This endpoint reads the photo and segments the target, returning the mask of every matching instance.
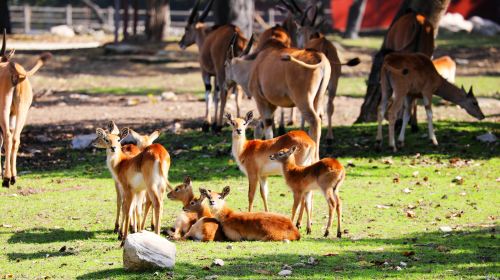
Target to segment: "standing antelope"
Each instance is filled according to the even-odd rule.
[[[160,132],[157,130],[152,133],[148,135],[142,135],[130,129],[131,136],[133,137],[137,144],[129,144],[123,145],[121,149],[124,154],[130,157],[133,157],[137,155],[148,146],[152,144],[159,136]],[[125,215],[120,215],[122,210],[123,202],[123,189],[117,180],[115,180],[115,188],[117,197],[116,204],[116,215],[115,222],[114,233],[119,233],[119,237],[121,240],[121,235],[120,224],[123,224],[123,219]],[[142,213],[142,203],[137,205],[135,213],[133,217],[132,222],[134,230],[137,230],[137,226],[140,226],[141,219],[139,214]],[[106,143],[103,138],[97,137],[92,141],[91,146],[98,148],[106,148]],[[119,129],[112,120],[107,127],[107,132],[115,135],[119,135],[120,133]],[[120,216],[122,217],[122,222],[119,224]]]
[[[0,52],[0,127],[2,130],[2,139],[0,139],[0,151],[3,145],[5,153],[5,163],[2,186],[8,188],[9,184],[14,185],[16,181],[17,171],[17,158],[20,142],[21,133],[26,121],[29,109],[31,105],[33,97],[33,92],[31,84],[28,78],[36,73],[44,64],[51,57],[51,53],[44,53],[38,58],[36,64],[31,70],[27,71],[20,64],[10,61],[13,51],[6,55],[5,53],[6,41],[4,32],[3,43]],[[0,161],[0,171],[1,169],[1,159]]]
[[[268,140],[247,140],[245,133],[246,129],[253,119],[253,114],[250,110],[244,119],[238,118],[233,119],[230,114],[225,115],[229,124],[232,128],[232,154],[240,169],[247,177],[249,186],[248,193],[248,199],[249,203],[248,210],[250,213],[253,209],[253,203],[257,185],[260,184],[260,193],[263,201],[265,212],[269,211],[267,202],[268,192],[267,177],[271,175],[277,175],[281,174],[281,167],[269,159],[269,155],[273,154],[281,149],[295,145],[299,147],[297,154],[297,161],[301,164],[307,164],[313,161],[317,147],[314,141],[303,131],[291,131],[284,135]]]
[[[207,198],[209,202],[209,206],[216,219],[220,222],[223,231],[227,238],[232,241],[242,241],[246,240],[253,241],[277,241],[288,240],[292,241],[300,239],[300,234],[297,228],[293,225],[291,220],[283,215],[265,212],[258,213],[240,212],[236,212],[226,206],[225,199],[230,191],[230,187],[226,186],[221,193],[200,189],[201,195]]]
[[[337,237],[341,239],[341,230],[342,202],[339,195],[339,190],[345,178],[346,174],[345,170],[341,163],[332,158],[324,158],[317,162],[307,166],[303,166],[297,165],[294,154],[297,149],[296,145],[289,148],[285,148],[270,156],[271,160],[279,161],[282,165],[284,177],[287,184],[293,192],[294,198],[291,221],[293,221],[300,202],[304,199],[307,216],[307,234],[311,233],[312,196],[311,191],[315,189],[320,189],[325,197],[329,207],[329,216],[327,226],[324,235],[327,238],[333,219],[333,211],[336,210],[337,214]]]
[[[176,186],[174,189],[167,194],[167,198],[174,201],[181,201],[184,207],[188,206],[190,202],[194,199],[194,196],[192,188],[192,182],[190,177],[186,177],[181,185]],[[180,239],[182,235],[186,234],[194,223],[199,219],[198,215],[195,213],[187,213],[183,210],[177,217],[174,226],[174,232],[171,236],[175,239]]]
[[[392,90],[392,104],[389,108],[388,114],[389,126],[389,146],[392,147],[394,152],[397,151],[394,138],[394,127],[397,113],[402,107],[404,112],[403,119],[403,125],[398,140],[400,146],[404,146],[405,127],[409,119],[410,113],[410,104],[412,104],[414,98],[423,98],[425,109],[427,114],[428,130],[429,137],[434,145],[438,145],[438,143],[433,129],[431,104],[433,93],[463,108],[471,115],[480,120],[485,117],[482,112],[474,95],[471,88],[468,93],[452,84],[442,77],[436,70],[430,58],[423,54],[401,53],[393,53],[386,56],[382,67],[381,78],[382,98],[378,112],[378,122],[377,139],[381,148],[382,142],[382,124],[389,98]]]
[[[223,241],[227,240],[222,229],[222,227],[217,219],[215,219],[208,206],[204,202],[205,197],[203,195],[199,198],[195,198],[190,201],[187,205],[183,207],[183,210],[191,214],[197,215],[199,219],[196,222],[182,238],[184,240],[190,239],[207,242],[208,241]]]
[[[119,182],[124,191],[123,204],[123,211],[125,218],[121,228],[122,232],[122,246],[127,237],[131,218],[137,205],[142,204],[144,192],[146,192],[150,202],[153,206],[154,210],[154,229],[157,234],[160,234],[161,221],[161,217],[163,206],[163,195],[167,187],[169,187],[168,178],[168,173],[170,166],[170,157],[166,149],[161,144],[153,144],[147,147],[141,152],[133,157],[128,156],[122,152],[122,147],[120,141],[126,137],[129,132],[128,128],[123,129],[120,135],[116,135],[99,128],[96,131],[97,137],[101,138],[106,144],[107,164],[109,169],[115,180]],[[143,229],[149,208],[147,199],[144,215],[140,229]]]
[[[213,126],[217,132],[222,126],[225,106],[227,98],[227,93],[224,84],[225,80],[224,65],[226,52],[233,34],[237,34],[236,46],[234,50],[236,54],[240,53],[246,41],[239,28],[233,25],[226,25],[211,27],[206,26],[204,22],[210,10],[214,0],[210,0],[200,16],[198,13],[198,7],[201,0],[197,0],[188,19],[184,34],[179,42],[179,46],[184,49],[196,43],[199,50],[199,59],[202,76],[205,86],[205,97],[206,107],[205,122],[203,126],[204,132],[209,129],[211,122],[210,110],[211,104],[210,94],[212,89],[211,81],[211,77],[215,75],[215,80],[216,88],[214,92],[214,104],[215,110]],[[234,88],[236,95],[236,102],[237,112],[239,115],[239,106],[240,94],[238,88]],[[219,108],[219,93],[221,103]]]

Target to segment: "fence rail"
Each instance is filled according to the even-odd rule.
[[[63,7],[31,6],[25,5],[23,6],[10,6],[10,16],[14,33],[39,33],[48,31],[51,27],[59,25],[67,25],[75,27],[81,27],[89,29],[106,29],[111,30],[114,26],[115,9],[111,7],[98,10],[104,21],[102,23],[89,7],[74,7],[70,5]],[[171,26],[173,33],[182,32],[180,29],[184,27],[186,21],[190,11],[182,10],[170,10],[171,20]],[[283,20],[285,16],[282,12],[271,8],[265,11],[256,11],[269,25],[273,26],[274,24]],[[146,10],[138,10],[138,32],[142,32],[145,28]],[[213,23],[213,18],[211,13],[207,19],[207,23]],[[129,15],[133,15],[133,10],[129,9]],[[331,10],[326,10],[325,15],[329,14]],[[120,16],[123,16],[123,10],[120,10]],[[261,26],[256,25],[257,32]],[[133,28],[131,20],[129,28]]]

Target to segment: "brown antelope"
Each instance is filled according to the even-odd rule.
[[[122,152],[129,157],[133,157],[140,153],[145,148],[150,145],[158,138],[160,133],[159,131],[155,131],[149,135],[142,135],[130,129],[131,134],[137,144],[127,144],[122,146]],[[118,181],[115,179],[115,187],[117,198],[116,213],[114,233],[121,233],[120,226],[123,222],[124,215],[121,215],[122,219],[122,223],[119,223],[123,202],[123,190]],[[142,211],[142,203],[139,205],[137,205],[135,214],[133,217],[132,222],[134,230],[137,230],[138,223],[142,220],[140,218],[140,214]],[[97,137],[92,141],[91,146],[98,148],[106,148],[106,143],[103,138]],[[107,127],[107,132],[115,135],[119,135],[120,131],[116,125],[112,120]]]
[[[188,206],[190,202],[194,199],[194,196],[192,188],[192,182],[190,177],[186,177],[181,185],[176,186],[174,189],[167,194],[167,198],[174,201],[180,201],[184,207]],[[172,234],[173,239],[180,239],[182,235],[186,234],[194,223],[199,219],[198,215],[195,213],[187,213],[183,210],[177,217],[174,226],[174,231]]]
[[[44,64],[51,57],[51,53],[44,53],[38,58],[36,64],[31,70],[27,71],[21,65],[10,60],[13,54],[13,51],[6,55],[5,53],[6,41],[4,32],[2,47],[0,51],[0,108],[1,112],[0,117],[0,127],[2,130],[2,139],[0,139],[0,150],[2,146],[5,152],[5,163],[2,186],[8,188],[9,184],[14,185],[16,181],[17,171],[17,158],[20,142],[21,133],[26,121],[29,109],[31,105],[33,97],[33,92],[29,77],[34,75]],[[1,159],[0,161],[0,171],[1,169]]]
[[[125,218],[121,228],[123,242],[127,237],[131,218],[137,205],[141,204],[144,198],[144,193],[146,192],[150,202],[153,206],[154,210],[154,229],[157,234],[160,234],[161,221],[161,217],[163,206],[163,198],[166,187],[170,188],[168,181],[168,173],[170,166],[170,157],[166,149],[161,144],[153,144],[147,147],[137,155],[133,157],[128,156],[122,152],[120,140],[126,137],[129,132],[128,128],[123,129],[120,135],[111,134],[102,129],[98,128],[96,131],[97,137],[102,138],[106,144],[107,164],[114,179],[118,181],[124,191],[123,202],[123,211]],[[149,208],[147,199],[144,215],[140,229],[143,229]]]
[[[207,242],[208,241],[223,241],[227,240],[222,229],[222,227],[217,219],[215,219],[211,212],[209,207],[204,202],[205,197],[201,196],[200,198],[194,198],[182,209],[190,214],[194,214],[199,218],[196,222],[182,238],[184,240],[190,239],[195,240]]]
[[[321,22],[316,26],[317,9],[314,7],[314,16],[310,23],[307,23],[307,11],[313,6],[309,6],[304,13],[297,32],[297,44],[298,48],[312,49],[324,53],[328,59],[332,68],[328,87],[327,112],[327,118],[328,126],[326,138],[326,142],[329,146],[333,144],[333,138],[332,119],[334,111],[334,98],[335,98],[339,80],[341,73],[341,66],[346,65],[350,67],[358,65],[360,62],[359,58],[354,58],[345,63],[341,63],[336,48],[324,35],[317,31]]]
[[[245,135],[246,129],[253,119],[253,114],[250,110],[244,119],[238,118],[233,119],[231,114],[225,114],[229,124],[232,128],[232,154],[240,169],[247,177],[249,185],[248,194],[248,199],[249,203],[248,210],[250,213],[253,209],[253,203],[257,185],[260,184],[260,193],[263,201],[265,212],[269,211],[267,202],[268,192],[267,177],[271,175],[277,175],[281,174],[281,167],[269,159],[269,155],[273,154],[281,149],[295,145],[299,147],[297,154],[297,161],[301,164],[307,164],[312,162],[316,153],[316,144],[304,131],[291,131],[281,136],[267,140],[247,140]]]
[[[200,189],[201,195],[208,199],[211,212],[220,223],[223,231],[228,240],[235,241],[277,241],[288,240],[292,241],[300,239],[300,233],[289,218],[279,214],[264,212],[259,213],[241,212],[236,212],[226,206],[226,198],[230,191],[230,187],[226,186],[221,193]]]
[[[403,53],[393,53],[386,56],[382,68],[381,77],[382,99],[378,111],[378,123],[377,140],[382,146],[382,123],[390,96],[392,103],[388,110],[389,130],[389,145],[395,151],[397,151],[394,138],[394,126],[397,112],[403,108],[403,125],[398,140],[400,147],[404,145],[404,129],[409,119],[410,112],[409,111],[414,98],[423,98],[425,109],[427,114],[428,134],[434,145],[439,145],[434,133],[432,121],[432,111],[431,106],[432,96],[435,94],[463,108],[472,116],[480,120],[485,118],[472,91],[472,86],[468,93],[447,81],[437,72],[430,58],[423,54]]]
[[[237,33],[237,38],[234,50],[235,54],[240,54],[246,41],[239,28],[233,25],[225,25],[213,27],[209,27],[205,25],[204,20],[207,17],[214,0],[210,0],[201,15],[198,15],[198,7],[201,0],[197,0],[188,20],[185,32],[178,45],[183,49],[195,44],[199,47],[199,59],[202,76],[205,86],[205,98],[206,106],[205,123],[202,130],[207,131],[211,123],[210,109],[211,105],[210,95],[212,88],[211,81],[211,77],[215,75],[215,80],[216,88],[214,92],[214,104],[215,110],[214,125],[215,131],[218,131],[222,126],[224,111],[227,98],[227,93],[224,85],[225,79],[224,65],[226,52],[233,34]],[[239,115],[239,104],[240,96],[238,88],[233,88],[236,92],[236,102],[237,112]],[[219,108],[219,93],[221,103]]]
[[[449,82],[451,83],[455,83],[456,65],[456,64],[451,57],[447,56],[443,56],[432,60],[433,64],[435,67],[437,72],[445,79]]]
[[[340,187],[345,179],[346,173],[344,168],[340,162],[332,158],[324,158],[317,162],[307,166],[303,166],[297,165],[294,154],[298,147],[294,146],[292,147],[283,149],[276,153],[270,156],[270,159],[278,161],[282,164],[283,172],[286,182],[294,194],[294,199],[292,211],[292,221],[293,221],[300,202],[304,199],[307,216],[307,233],[311,233],[312,196],[310,195],[312,190],[316,189],[320,189],[325,197],[329,207],[329,217],[324,236],[327,237],[333,220],[333,211],[337,211],[337,237],[341,239],[342,202],[339,195]]]

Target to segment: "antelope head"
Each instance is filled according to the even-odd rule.
[[[479,120],[481,120],[485,118],[485,117],[481,109],[475,96],[474,97],[472,86],[470,88],[467,94],[465,90],[462,85],[462,87],[460,90],[461,94],[459,94],[463,97],[458,103],[458,105],[467,111],[467,113]]]
[[[286,162],[294,153],[297,149],[297,147],[295,144],[293,147],[287,148],[282,149],[276,153],[269,156],[270,160],[275,160],[281,162]]]
[[[226,52],[226,58],[224,66],[225,67],[226,87],[228,90],[235,85],[237,81],[241,79],[238,75],[243,75],[248,76],[249,69],[239,69],[238,65],[242,61],[244,56],[248,55],[252,47],[254,40],[254,34],[253,34],[242,52],[239,57],[235,57],[234,49],[237,42],[238,36],[235,32],[232,37],[228,48]]]
[[[202,13],[198,15],[198,8],[200,4],[200,0],[197,0],[188,18],[187,25],[186,25],[184,34],[181,39],[179,43],[180,48],[184,50],[185,49],[193,44],[197,42],[197,36],[199,36],[201,29],[205,26],[204,21],[208,15],[214,0],[209,0]]]
[[[232,132],[233,137],[236,137],[245,136],[245,132],[247,127],[249,126],[253,119],[253,112],[249,111],[246,115],[244,119],[238,118],[233,119],[231,114],[229,113],[225,114],[228,124],[232,127],[233,133]]]
[[[201,188],[200,187],[200,192],[201,194],[200,199],[202,199],[207,198],[209,202],[209,206],[213,213],[215,214],[217,213],[224,208],[225,204],[225,199],[230,192],[230,188],[231,187],[227,186],[223,189],[223,191],[219,193]]]
[[[317,14],[318,16],[318,10],[316,6],[309,6],[304,12],[300,20],[300,23],[296,33],[297,43],[297,48],[304,48],[304,47],[308,41],[314,38],[318,38],[322,35],[318,31],[320,26],[323,24],[323,20],[316,24]],[[312,13],[312,18],[309,18],[310,13]]]

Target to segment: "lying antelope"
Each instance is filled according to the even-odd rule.
[[[315,189],[320,189],[325,197],[329,207],[329,217],[324,236],[327,237],[333,220],[333,211],[337,211],[337,237],[341,239],[342,202],[339,195],[339,190],[345,178],[346,174],[345,170],[341,163],[332,158],[324,158],[317,162],[307,166],[297,165],[294,154],[297,149],[297,145],[290,148],[285,148],[270,156],[271,160],[279,161],[282,165],[284,177],[287,184],[293,192],[294,198],[292,213],[292,221],[293,221],[300,202],[304,199],[307,216],[307,234],[311,233],[312,195],[311,191]]]
[[[167,194],[167,198],[174,201],[181,201],[184,207],[188,206],[190,202],[194,199],[194,196],[192,188],[192,182],[190,177],[186,177],[181,185],[176,186],[174,189]],[[174,226],[174,231],[172,235],[173,239],[180,239],[183,235],[187,233],[191,227],[199,218],[196,213],[187,213],[183,210],[177,217]]]
[[[116,135],[108,132],[100,128],[96,130],[97,137],[101,138],[106,143],[107,165],[114,179],[118,181],[124,191],[123,202],[123,211],[125,218],[121,228],[122,232],[122,240],[125,241],[127,237],[131,218],[137,205],[141,205],[144,198],[145,192],[154,209],[154,230],[158,235],[160,232],[164,192],[169,185],[168,178],[168,173],[170,166],[170,157],[166,149],[161,144],[152,144],[135,156],[131,157],[122,152],[122,147],[120,141],[126,137],[129,132],[128,128],[123,129],[120,135]],[[140,228],[143,229],[149,208],[147,200],[143,220]]]
[[[205,242],[212,241],[223,241],[227,240],[220,224],[218,220],[214,218],[211,212],[209,207],[204,202],[205,197],[200,195],[200,198],[195,198],[190,201],[188,205],[184,206],[183,210],[191,214],[197,215],[199,219],[196,222],[190,229],[183,237],[182,239],[185,240],[191,239]]]
[[[400,146],[404,146],[405,128],[408,122],[410,114],[410,106],[415,98],[423,98],[424,105],[427,115],[428,129],[429,137],[434,145],[439,145],[433,130],[431,104],[433,93],[463,108],[472,116],[480,120],[485,117],[482,112],[474,95],[471,88],[468,93],[452,84],[440,76],[429,57],[423,54],[401,53],[393,53],[386,56],[382,67],[381,78],[382,98],[378,112],[378,123],[377,140],[382,146],[382,123],[388,102],[392,90],[392,103],[388,110],[389,130],[389,145],[395,151],[397,151],[394,138],[394,126],[397,112],[403,108],[404,112],[403,119],[403,125],[398,140]]]
[[[31,70],[27,71],[21,65],[10,60],[13,54],[13,50],[9,54],[5,54],[6,46],[5,31],[2,46],[0,53],[0,109],[3,112],[0,117],[0,127],[2,130],[2,141],[0,141],[0,151],[3,145],[5,153],[5,164],[3,172],[3,179],[2,186],[8,188],[9,184],[14,185],[16,181],[17,171],[17,158],[20,142],[21,133],[26,121],[29,109],[31,105],[33,97],[33,92],[29,77],[34,75],[44,64],[51,57],[51,53],[44,53],[38,58],[36,64]],[[0,171],[1,169],[1,159],[0,161]]]
[[[221,193],[200,189],[201,195],[208,199],[211,212],[220,223],[225,236],[232,241],[242,241],[246,240],[253,241],[277,241],[288,240],[292,241],[300,239],[300,234],[297,228],[292,224],[291,220],[283,215],[265,212],[258,213],[240,212],[236,212],[226,206],[226,198],[230,191],[230,187],[226,186]]]
[[[150,145],[159,137],[160,133],[159,131],[155,131],[148,135],[142,135],[130,129],[131,135],[136,142],[136,144],[127,144],[122,146],[122,152],[129,157],[133,157],[137,155],[148,146]],[[123,189],[117,180],[115,180],[115,187],[117,198],[115,225],[114,229],[114,233],[119,233],[121,237],[120,224],[123,224],[123,219],[125,215],[120,215],[122,209],[123,201]],[[139,205],[137,205],[135,213],[132,224],[133,224],[134,231],[137,231],[137,227],[140,226],[140,220],[141,222],[140,214],[142,211],[142,203]],[[92,141],[91,146],[98,148],[106,148],[106,143],[103,138],[97,137]],[[107,132],[118,136],[120,132],[118,128],[112,120],[107,127]],[[122,217],[122,222],[119,224],[120,216]]]
[[[199,59],[202,76],[205,86],[205,97],[206,107],[205,122],[202,130],[207,131],[212,123],[210,112],[211,102],[210,95],[212,88],[211,81],[211,77],[215,75],[215,80],[216,88],[214,92],[214,102],[215,112],[213,126],[217,132],[222,126],[225,106],[227,98],[227,93],[224,86],[225,78],[224,65],[226,52],[232,36],[236,33],[238,37],[234,50],[237,55],[241,52],[246,41],[239,28],[233,25],[226,25],[211,27],[206,26],[204,22],[210,10],[214,0],[210,0],[207,4],[200,16],[198,13],[198,8],[201,0],[197,0],[188,19],[184,34],[179,42],[179,46],[184,49],[196,43],[199,50]],[[238,88],[235,87],[237,112],[239,115],[239,106],[240,94]],[[219,93],[221,102],[219,108]]]
[[[267,177],[271,175],[277,175],[281,174],[281,167],[270,160],[268,156],[282,149],[296,145],[300,148],[297,154],[297,160],[299,164],[307,164],[312,162],[316,153],[316,144],[304,131],[291,131],[284,135],[268,140],[247,140],[245,135],[246,129],[253,119],[253,112],[249,111],[244,119],[238,118],[233,119],[231,114],[225,114],[229,124],[232,128],[232,154],[240,169],[247,177],[249,186],[248,193],[248,199],[249,203],[248,210],[250,213],[253,209],[253,203],[257,185],[260,184],[260,193],[263,201],[265,212],[269,211],[267,202],[268,192]]]

